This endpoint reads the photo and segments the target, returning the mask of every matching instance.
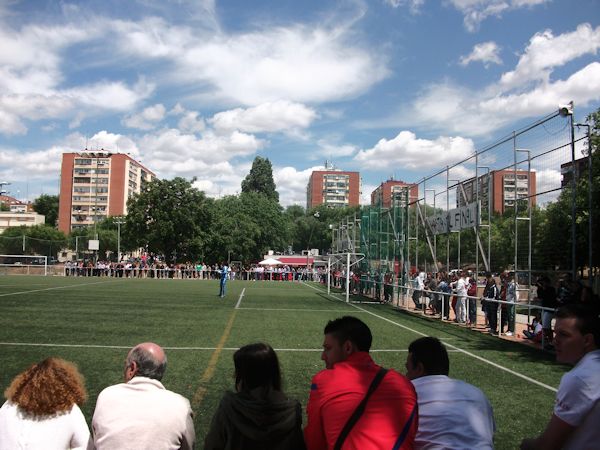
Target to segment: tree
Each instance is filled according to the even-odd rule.
[[[286,230],[286,223],[282,208],[279,203],[264,195],[257,193],[250,192],[240,194],[240,199],[243,212],[248,216],[249,220],[259,228],[259,232],[256,238],[254,251],[252,255],[252,259],[260,259],[270,250],[281,251],[285,248],[288,241]]]
[[[30,227],[24,226],[7,228],[0,236],[0,252],[7,254],[32,254],[43,255],[56,258],[58,251],[68,246],[68,240],[64,234],[53,227],[46,225],[37,225]],[[23,250],[23,241],[25,245],[25,250]]]
[[[250,172],[242,182],[241,187],[242,193],[250,193],[252,192],[262,194],[273,201],[278,202],[279,198],[275,183],[273,179],[272,166],[268,158],[264,158],[257,156],[254,160]]]
[[[260,226],[245,211],[240,196],[227,196],[214,202],[214,223],[209,244],[205,255],[208,261],[216,262],[230,255],[233,259],[245,262],[255,261],[258,257],[257,243],[261,232]]]
[[[56,195],[51,195],[43,194],[33,201],[33,207],[34,211],[45,216],[45,223],[48,225],[53,227],[56,226],[58,216],[59,202],[59,197]]]
[[[186,260],[195,261],[204,253],[212,223],[213,215],[213,207],[212,200],[206,198],[204,193],[192,187],[193,178],[191,182],[177,176],[172,180],[156,180],[148,184],[143,191],[130,199],[128,203],[128,212],[122,233],[128,241],[139,247],[146,247],[150,251],[163,255],[169,261]]]
[[[589,260],[589,221],[591,216],[592,223],[596,228],[600,222],[600,208],[598,208],[596,199],[600,197],[600,154],[598,150],[600,146],[600,108],[586,118],[590,126],[590,146],[592,151],[591,166],[592,183],[590,187],[588,166],[579,174],[575,188],[575,242],[576,260],[574,266],[572,262],[572,237],[571,233],[572,219],[573,189],[571,185],[565,186],[556,201],[548,205],[544,214],[540,221],[540,227],[534,248],[535,253],[544,258],[544,268],[551,269],[559,268],[564,270],[587,267]],[[600,264],[600,240],[592,235],[592,265],[597,268]],[[591,191],[592,209],[590,212],[588,196]]]

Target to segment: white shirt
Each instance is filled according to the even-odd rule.
[[[564,449],[578,449],[597,448],[600,438],[600,350],[596,350],[586,354],[572,370],[563,375],[559,386],[554,409],[554,414],[562,420],[577,429],[566,444]]]
[[[78,406],[74,405],[70,411],[46,418],[34,417],[25,414],[17,405],[7,401],[0,409],[0,450],[15,450],[19,449],[38,450],[52,450],[85,449],[88,444],[90,433],[84,417]]]
[[[430,375],[411,380],[417,393],[419,421],[414,449],[493,449],[493,435],[495,431],[495,425],[492,408],[487,398],[480,389],[463,381],[450,378],[444,375]]]
[[[195,441],[194,423],[189,401],[180,395],[165,389],[159,380],[136,376],[128,382],[110,386],[102,391],[98,397],[92,423],[93,435],[95,448],[99,450],[139,450],[143,449],[162,450],[192,449]]]
[[[467,284],[466,280],[462,277],[452,284],[453,289],[454,288],[457,295],[457,296],[462,297],[466,296],[467,294],[466,284]]]

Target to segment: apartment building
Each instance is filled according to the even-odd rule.
[[[313,208],[319,205],[324,204],[330,207],[339,207],[356,206],[360,205],[361,183],[359,172],[350,172],[332,169],[331,170],[313,171],[309,179],[307,187],[307,209]]]
[[[28,227],[45,224],[45,216],[34,212],[30,212],[15,210],[5,211],[0,212],[0,234],[8,228],[13,227],[27,226]]]
[[[522,200],[526,200],[529,196],[533,207],[536,203],[536,173],[532,171],[506,169],[502,170],[491,171],[488,177],[487,173],[478,177],[479,183],[479,188],[478,197],[481,202],[482,210],[487,210],[489,201],[491,198],[491,204],[492,212],[503,213],[510,208],[514,208],[515,201]],[[471,203],[477,199],[477,186],[474,177],[459,184],[457,194],[456,203],[458,207]]]
[[[397,206],[404,206],[406,200],[404,193],[408,188],[408,202],[410,203],[415,202],[418,198],[418,185],[414,184],[406,183],[400,180],[395,180],[392,178],[380,184],[371,194],[371,205],[386,208],[390,208],[392,205]]]
[[[127,215],[127,200],[134,194],[140,192],[145,183],[152,181],[155,177],[154,173],[126,154],[98,151],[94,152],[86,151],[78,153],[64,153],[62,157],[60,189],[58,228],[65,233],[69,233],[72,229],[87,227],[110,216]]]

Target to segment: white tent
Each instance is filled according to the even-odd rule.
[[[282,263],[278,260],[273,258],[268,258],[264,260],[259,262],[258,264],[261,265],[271,266],[274,265],[279,265]]]

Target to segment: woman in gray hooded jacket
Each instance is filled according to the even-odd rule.
[[[226,392],[213,418],[204,443],[204,450],[304,450],[305,446],[303,438],[301,404],[296,400],[287,398],[281,389],[281,376],[278,358],[272,347],[263,343],[256,343],[242,347],[234,353],[235,379],[236,392]]]

